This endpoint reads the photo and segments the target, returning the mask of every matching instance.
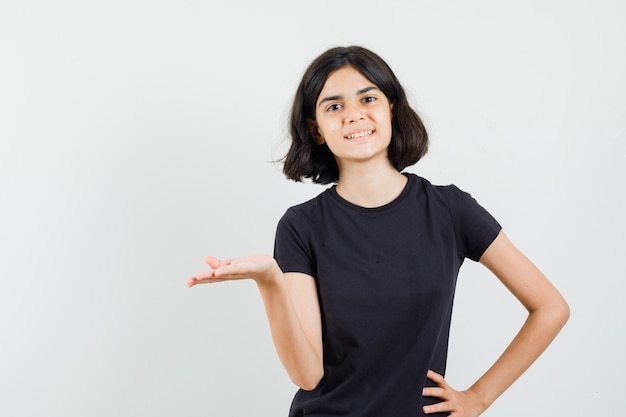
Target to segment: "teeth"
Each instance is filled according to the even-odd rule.
[[[372,135],[373,131],[371,130],[366,130],[368,131],[364,131],[352,134],[347,136],[347,139],[354,139],[366,136]]]

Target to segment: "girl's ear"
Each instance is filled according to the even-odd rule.
[[[321,132],[317,124],[314,120],[310,119],[307,119],[307,122],[309,133],[314,140],[318,145],[321,145],[325,143],[325,141]]]

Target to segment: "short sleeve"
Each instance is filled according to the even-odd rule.
[[[470,194],[459,189],[458,187],[452,185],[448,187],[448,197],[450,209],[455,231],[458,253],[460,257],[468,258],[474,261],[478,261],[484,252],[495,239],[501,230],[501,226],[490,213],[477,202]]]
[[[298,213],[294,208],[289,208],[279,221],[277,226],[274,245],[274,256],[280,267],[283,272],[297,272],[304,273],[313,277],[317,277],[314,259],[309,242],[308,232],[302,225]]]

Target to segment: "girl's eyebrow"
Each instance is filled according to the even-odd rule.
[[[322,105],[324,103],[328,101],[334,101],[339,100],[343,98],[343,96],[338,95],[336,96],[329,96],[324,98],[318,103],[318,107]],[[372,90],[378,90],[378,87],[374,86],[369,86],[364,88],[357,91],[355,95],[357,96],[368,92]]]

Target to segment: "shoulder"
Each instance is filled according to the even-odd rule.
[[[329,205],[329,195],[331,188],[328,188],[316,196],[308,200],[290,207],[283,214],[279,221],[279,227],[285,227],[285,226],[293,228],[295,227],[299,228],[319,217],[320,213]]]
[[[472,223],[477,221],[477,219],[482,219],[495,225],[496,223],[489,213],[478,201],[472,194],[452,183],[447,185],[435,185],[426,179],[413,174],[409,174],[418,185],[416,188],[417,192],[425,195],[428,200],[430,205],[441,210],[445,209],[457,226],[462,223]]]
[[[316,196],[310,199],[292,206],[286,210],[284,215],[289,217],[312,213],[316,211],[321,207],[328,204],[328,199],[331,192],[332,187],[330,187],[320,193]]]
[[[454,184],[440,185],[442,184],[434,184],[429,180],[416,174],[410,173],[405,174],[409,179],[409,183],[412,184],[412,189],[415,194],[422,194],[431,199],[438,199],[447,205],[455,200],[466,198],[471,195],[470,194],[462,190]]]

